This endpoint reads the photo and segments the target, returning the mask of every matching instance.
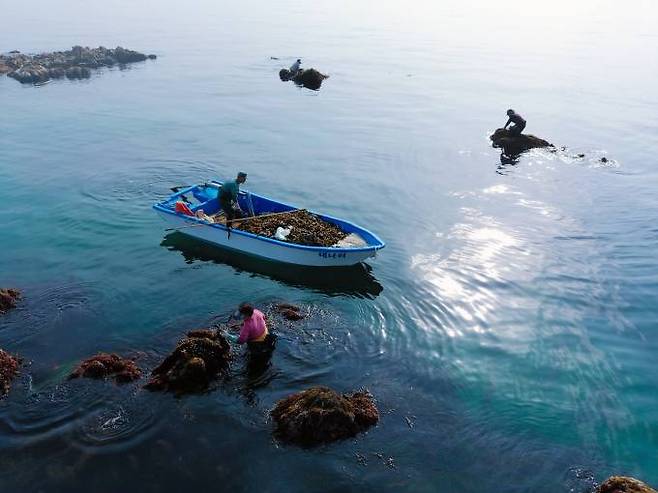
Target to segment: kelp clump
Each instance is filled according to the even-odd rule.
[[[275,306],[276,311],[284,318],[291,321],[296,321],[300,320],[304,318],[304,316],[301,312],[298,306],[286,303],[280,303]]]
[[[205,391],[213,381],[228,368],[231,357],[230,345],[224,336],[217,331],[204,329],[190,331],[185,338],[179,341],[173,353],[166,357],[161,364],[152,371],[151,379],[144,387],[150,390],[157,391],[170,391],[178,394]]]
[[[256,216],[244,221],[236,227],[242,230],[258,235],[273,238],[278,227],[291,230],[285,241],[301,245],[329,247],[336,244],[348,235],[336,225],[326,221],[304,209],[299,209],[288,213],[260,218]]]
[[[502,148],[505,155],[510,156],[517,156],[526,151],[535,148],[553,147],[550,143],[545,140],[530,134],[515,134],[508,129],[498,128],[490,137],[493,147],[498,148]]]
[[[303,446],[312,446],[352,437],[378,423],[379,415],[372,396],[367,392],[356,392],[342,395],[326,387],[319,386],[311,388],[289,396],[279,401],[271,412],[275,425],[275,436],[283,441]]]
[[[110,378],[114,379],[117,383],[127,383],[141,378],[142,371],[132,359],[123,358],[115,354],[100,353],[81,362],[75,370],[70,374],[69,379],[82,378],[101,379]]]
[[[0,314],[4,314],[11,309],[16,307],[17,301],[21,298],[21,294],[18,290],[10,288],[0,288]]]
[[[0,348],[0,397],[4,397],[9,391],[13,380],[18,373],[18,369],[21,363],[21,359],[8,353]]]
[[[654,489],[641,481],[630,477],[620,476],[612,476],[605,481],[597,488],[596,493],[658,493]]]

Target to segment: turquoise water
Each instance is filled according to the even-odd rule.
[[[107,1],[100,5],[70,0],[4,4],[0,51],[34,52],[69,48],[73,44],[123,46],[158,55],[157,61],[99,72],[87,81],[57,81],[35,89],[0,77],[0,182],[5,193],[0,215],[0,285],[21,287],[26,298],[20,308],[0,318],[0,347],[22,355],[28,362],[9,396],[0,403],[0,484],[2,491],[175,491],[189,486],[239,491],[308,491],[579,492],[613,473],[631,474],[658,485],[658,372],[656,368],[658,299],[658,119],[657,10],[652,1],[637,1],[633,9],[607,1],[555,2],[541,7],[529,2],[304,2],[149,2]],[[378,257],[339,276],[286,268],[239,258],[166,232],[150,207],[173,186],[232,176],[238,169],[249,172],[248,189],[360,223],[388,242]],[[185,330],[225,317],[244,299],[263,307],[280,299],[300,304],[309,316],[303,322],[281,328],[276,353],[264,374],[250,375],[239,352],[228,382],[212,393],[178,399],[126,386],[64,380],[74,363],[100,350],[139,355],[145,369],[153,368]],[[275,444],[266,413],[280,397],[318,383],[344,391],[366,386],[375,394],[382,416],[378,427],[355,439],[311,451]],[[529,120],[527,130],[568,149],[557,153],[534,152],[505,165],[486,139],[512,106]],[[278,70],[297,59],[331,75],[318,92],[279,81]]]

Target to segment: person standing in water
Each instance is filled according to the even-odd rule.
[[[516,136],[520,135],[526,126],[526,120],[512,109],[507,110],[508,120],[503,128],[506,129],[511,123],[515,124],[510,127],[509,131],[512,136]]]
[[[297,59],[295,63],[290,67],[291,76],[293,76],[293,77],[297,74],[300,69],[301,61],[301,59]]]
[[[242,217],[242,213],[237,204],[239,189],[240,185],[246,182],[247,173],[239,172],[236,179],[231,181],[225,181],[218,193],[218,201],[221,208],[224,212],[226,216],[226,224],[229,229],[234,219]]]
[[[238,344],[248,343],[250,349],[254,345],[258,346],[268,340],[269,333],[264,315],[260,310],[256,309],[251,305],[247,303],[242,303],[239,308],[239,314],[243,317],[243,321],[237,341]]]

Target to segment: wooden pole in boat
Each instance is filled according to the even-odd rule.
[[[275,216],[293,213],[294,212],[305,210],[306,209],[296,209],[292,210],[268,214],[259,215],[237,219],[233,219],[233,223],[239,222],[240,223],[253,219],[257,219]],[[202,226],[210,224],[217,224],[215,223],[205,223],[198,223],[184,226],[176,228],[166,228],[165,231],[175,231],[192,227]],[[189,217],[194,217],[193,215]]]

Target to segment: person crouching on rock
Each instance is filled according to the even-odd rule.
[[[297,59],[295,63],[290,67],[291,77],[293,77],[297,74],[300,69],[301,61],[301,59]]]
[[[240,184],[245,183],[247,174],[242,172],[239,172],[236,179],[232,181],[225,181],[222,186],[218,194],[218,198],[219,204],[226,216],[226,225],[230,228],[234,219],[242,217],[242,213],[237,202]]]
[[[509,132],[510,136],[517,136],[521,134],[524,129],[526,125],[526,120],[520,115],[516,113],[512,108],[507,111],[508,118],[507,122],[503,128],[506,129],[511,123],[515,124],[510,127]]]
[[[267,344],[272,338],[268,330],[264,315],[261,311],[256,309],[248,303],[242,303],[239,308],[239,314],[243,317],[243,321],[237,343],[242,344],[247,343],[250,349],[259,349]]]

